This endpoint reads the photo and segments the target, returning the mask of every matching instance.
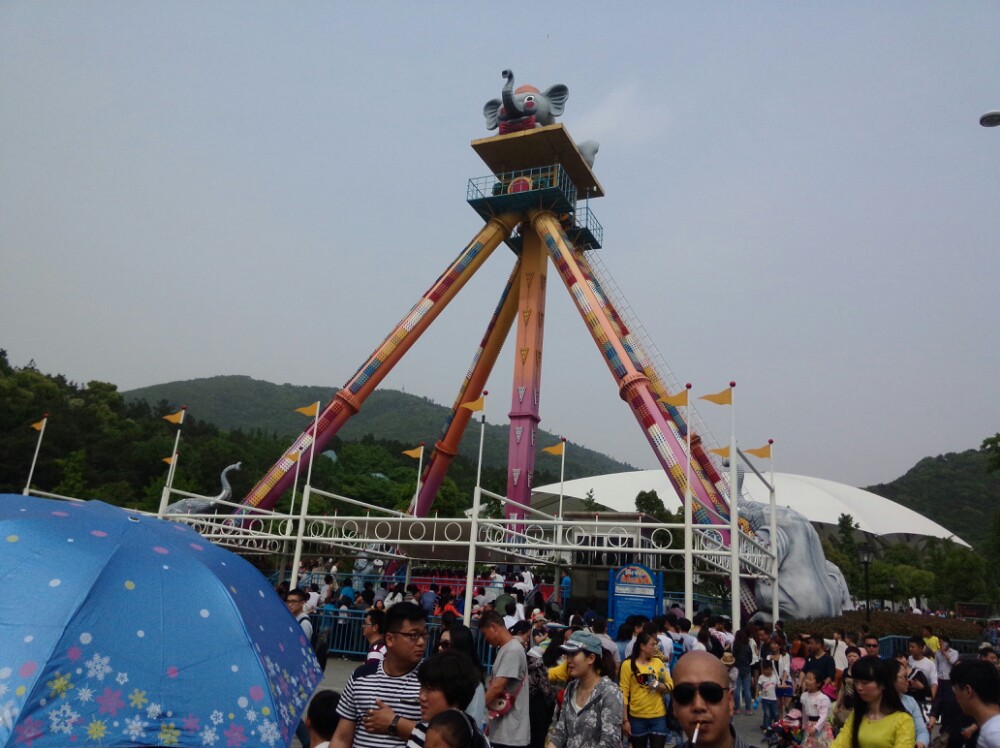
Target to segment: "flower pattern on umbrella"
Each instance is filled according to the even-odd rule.
[[[245,560],[211,544],[182,522],[166,522],[98,502],[76,504],[12,495],[0,496],[0,555],[5,560],[0,575],[0,745],[33,748],[74,745],[224,746],[228,748],[287,745],[322,674],[309,641],[264,577]]]

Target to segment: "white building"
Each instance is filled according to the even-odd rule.
[[[835,531],[840,514],[850,514],[862,532],[872,540],[883,545],[901,542],[919,544],[931,537],[951,540],[968,548],[967,543],[937,523],[906,507],[867,491],[833,481],[786,473],[774,473],[777,505],[793,508],[809,519],[821,537],[825,538]],[[566,481],[564,485],[564,512],[581,511],[588,493],[592,491],[592,498],[598,504],[613,512],[636,512],[635,498],[641,491],[655,491],[668,510],[674,511],[682,505],[665,473],[660,469],[609,474]],[[533,488],[532,507],[554,515],[558,514],[560,483]],[[768,489],[754,474],[747,473],[743,483],[744,495],[767,506],[769,499]]]

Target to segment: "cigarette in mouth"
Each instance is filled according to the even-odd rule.
[[[697,743],[700,727],[700,722],[697,722],[691,741],[692,745]]]

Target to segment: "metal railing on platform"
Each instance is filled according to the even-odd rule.
[[[328,656],[363,661],[368,651],[368,643],[361,632],[366,612],[361,610],[323,610],[309,616],[317,636],[316,641],[326,640]],[[479,634],[477,621],[473,620],[471,627],[479,660],[487,674],[492,667],[496,649],[488,645]],[[440,617],[429,617],[428,622],[429,635],[426,654],[430,655],[436,650],[442,628]]]

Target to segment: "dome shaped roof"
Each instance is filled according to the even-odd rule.
[[[907,542],[916,543],[931,537],[951,540],[968,547],[967,543],[947,529],[918,513],[890,500],[864,490],[833,481],[786,473],[774,473],[777,505],[789,507],[803,514],[824,537],[835,529],[840,515],[849,513],[864,534],[882,539],[883,543]],[[668,510],[674,511],[682,504],[663,470],[646,470],[602,475],[566,481],[564,485],[564,512],[579,511],[589,491],[595,502],[615,512],[635,512],[635,496],[642,491],[655,491]],[[558,514],[560,484],[556,483],[533,488],[532,507],[547,512]],[[746,473],[743,485],[744,496],[767,505],[769,498],[768,489],[754,474]]]

